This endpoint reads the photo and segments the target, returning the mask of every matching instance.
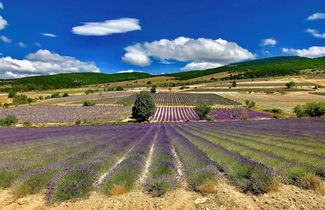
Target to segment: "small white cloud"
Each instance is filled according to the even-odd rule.
[[[172,61],[189,62],[193,63],[192,66],[198,63],[204,64],[211,63],[221,65],[255,58],[255,56],[247,50],[243,48],[236,43],[227,41],[222,39],[215,39],[217,40],[203,38],[195,39],[184,37],[180,37],[173,40],[162,39],[158,41],[146,42],[142,44],[138,43],[125,48],[126,52],[122,59],[124,61],[132,65],[143,66],[148,66],[152,63],[150,57],[163,61]]]
[[[273,46],[277,44],[277,41],[275,39],[271,38],[266,38],[268,39],[263,39],[260,44],[260,46],[269,46],[267,45],[272,46]]]
[[[41,44],[37,42],[33,43],[36,44],[34,45],[40,48],[41,46]]]
[[[214,68],[216,68],[224,65],[217,63],[201,62],[193,62],[191,63],[190,63],[180,69],[181,70],[185,71],[198,70],[204,70]]]
[[[1,15],[0,17],[0,30],[4,29],[8,24],[8,23]]]
[[[319,38],[325,38],[325,33],[319,33],[317,30],[313,29],[307,29],[306,32],[312,34],[314,37]]]
[[[9,37],[4,36],[0,36],[1,41],[5,42],[6,43],[10,43],[13,41],[8,38]]]
[[[129,73],[138,72],[142,72],[144,71],[130,70],[124,70],[116,72],[119,73]]]
[[[314,20],[325,19],[325,13],[315,13],[313,14],[306,19],[308,20]]]
[[[75,34],[87,36],[103,36],[118,33],[124,33],[137,30],[141,30],[141,26],[139,25],[139,21],[138,19],[130,18],[122,18],[120,19],[112,20],[108,20],[101,22],[89,22],[83,23],[85,24],[81,26],[77,26],[72,28],[72,32]]]
[[[0,2],[0,9],[4,9],[4,6],[2,2]]]
[[[47,50],[38,50],[37,52],[33,53],[27,55],[25,59],[16,59],[9,57],[4,57],[0,58],[0,78],[14,78],[30,76],[52,74],[64,73],[81,72],[100,72],[99,68],[98,68],[94,62],[83,62],[72,57],[66,56],[62,56],[58,54],[51,52]]]
[[[49,37],[54,37],[52,38],[56,37],[56,35],[51,33],[42,33],[41,35]]]
[[[26,48],[28,46],[26,44],[22,42],[18,42],[17,45],[22,48]]]
[[[307,49],[293,49],[283,48],[282,50],[283,52],[291,54],[296,55],[303,57],[314,58],[325,56],[325,47],[317,46],[312,46],[314,47],[310,47]]]

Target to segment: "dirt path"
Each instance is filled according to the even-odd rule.
[[[150,148],[150,149],[146,162],[144,169],[138,181],[137,186],[139,188],[144,184],[148,176],[150,167],[152,160],[153,153],[155,145],[157,134],[157,132],[154,137],[153,143],[152,144]]]
[[[177,177],[176,177],[178,182],[182,188],[187,189],[188,187],[188,182],[187,184],[184,174],[183,170],[184,171],[182,163],[178,156],[176,151],[173,145],[171,145],[172,147],[172,152],[175,159],[176,166],[177,172]]]

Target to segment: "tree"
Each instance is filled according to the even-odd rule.
[[[133,118],[140,122],[148,121],[149,118],[154,114],[155,110],[155,103],[152,94],[147,91],[142,91],[138,94],[137,94],[134,106],[132,108],[132,118]]]
[[[286,87],[289,88],[291,88],[296,87],[296,83],[292,81],[287,83],[286,82]]]
[[[16,95],[16,91],[12,90],[9,90],[8,93],[8,98],[14,98]]]
[[[194,108],[194,109],[197,114],[201,120],[206,119],[206,115],[211,112],[212,108],[210,106],[206,105],[199,105]]]
[[[237,82],[235,81],[232,82],[232,87],[237,87]]]
[[[325,115],[325,103],[323,102],[320,102],[316,103],[308,103],[304,105],[296,105],[298,106],[294,107],[294,110],[293,110],[297,117],[302,117],[306,116],[313,117],[319,117]]]
[[[150,93],[156,93],[157,92],[156,88],[157,90],[157,86],[155,85],[154,84],[151,88]]]
[[[4,127],[8,127],[13,126],[16,124],[17,124],[18,120],[14,115],[8,115],[4,118],[0,118],[0,126]]]

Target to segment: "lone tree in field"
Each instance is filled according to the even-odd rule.
[[[148,121],[149,117],[153,115],[155,110],[155,103],[152,94],[147,91],[141,91],[137,96],[135,102],[135,103],[132,109],[132,118],[133,118],[140,122]]]

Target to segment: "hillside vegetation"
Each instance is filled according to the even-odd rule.
[[[167,74],[163,76],[173,77],[177,80],[188,80],[223,72],[229,72],[221,80],[234,79],[239,79],[256,78],[277,76],[294,75],[309,73],[325,73],[325,57],[322,57],[313,59],[295,56],[283,56],[279,57],[266,58],[250,61],[227,65],[217,68],[176,73]],[[87,85],[119,82],[124,81],[142,79],[155,77],[158,75],[154,75],[138,72],[132,73],[107,74],[101,73],[74,73],[51,75],[39,76],[10,80],[0,80],[0,85],[3,86],[2,91],[6,91],[9,89],[6,85],[10,84],[14,90],[19,91],[44,90],[81,87]],[[182,84],[181,81],[176,84]]]
[[[169,74],[166,76],[173,76],[180,80],[185,80],[204,76],[217,73],[224,72],[229,72],[234,74],[224,78],[225,79],[238,79],[255,78],[275,76],[294,75],[304,73],[300,70],[320,70],[325,71],[325,57],[322,57],[314,59],[307,58],[295,56],[282,56],[280,57],[275,57],[256,60],[233,64],[211,69],[206,70],[202,70],[183,72],[179,73]]]
[[[133,73],[121,73],[115,74],[93,73],[71,73],[65,74],[49,75],[29,77],[13,80],[12,79],[10,83],[15,90],[20,91],[43,90],[68,88],[81,87],[86,85],[90,85],[108,83],[146,78],[153,76],[146,73],[135,72]]]

